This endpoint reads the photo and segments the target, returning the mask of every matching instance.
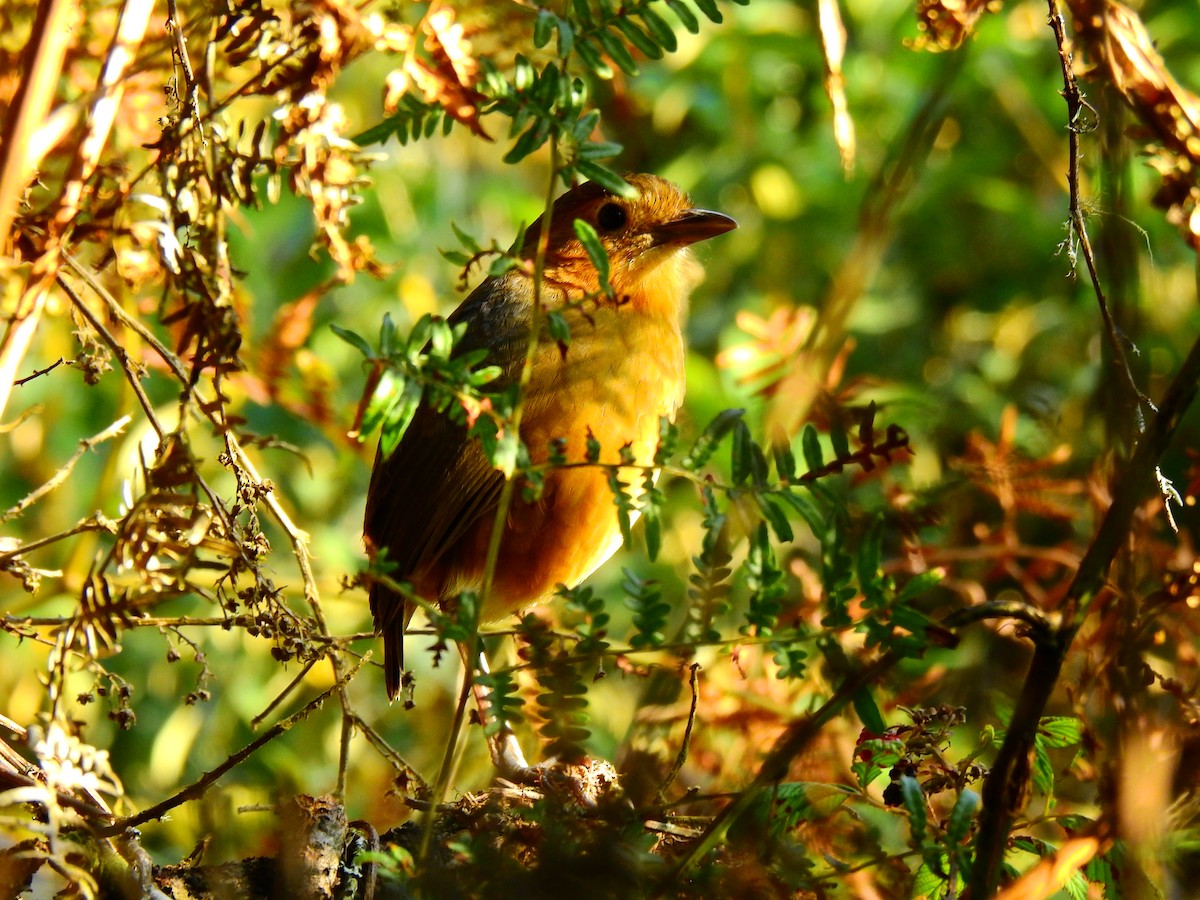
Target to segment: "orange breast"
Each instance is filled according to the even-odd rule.
[[[651,465],[657,445],[660,416],[673,417],[682,401],[684,390],[684,347],[677,320],[642,306],[606,304],[583,312],[567,311],[572,337],[565,358],[555,344],[540,345],[526,400],[521,432],[534,464],[547,461],[551,440],[565,439],[568,463],[584,462],[589,431],[600,444],[600,463],[618,463],[622,446],[630,444],[636,464]],[[499,562],[483,618],[491,621],[548,598],[560,582],[572,587],[586,578],[620,546],[621,539],[613,496],[605,469],[587,466],[549,471],[541,499],[530,504],[515,496],[502,542]],[[480,586],[492,522],[481,521],[464,540],[463,553],[444,593]],[[620,477],[638,496],[643,476],[641,471],[626,467]]]

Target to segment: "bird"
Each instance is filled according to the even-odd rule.
[[[617,510],[604,465],[653,466],[662,416],[673,420],[685,396],[685,346],[683,334],[689,294],[703,274],[689,246],[737,228],[734,218],[692,205],[686,194],[668,180],[649,174],[625,175],[636,196],[625,197],[592,180],[569,189],[552,204],[540,282],[535,282],[532,265],[518,266],[481,282],[446,320],[452,326],[466,326],[453,353],[487,350],[484,363],[501,371],[488,390],[501,390],[521,380],[534,321],[541,323],[523,399],[519,433],[533,465],[545,464],[556,451],[570,463],[582,463],[598,441],[598,464],[548,468],[540,495],[530,503],[515,491],[504,522],[495,571],[480,614],[480,622],[493,622],[553,598],[560,586],[577,587],[623,543]],[[442,607],[466,590],[480,591],[505,475],[492,464],[466,427],[424,401],[392,454],[377,450],[366,500],[363,535],[369,552],[387,551],[394,581],[408,582],[416,595]],[[383,636],[386,689],[391,700],[401,691],[404,634],[417,605],[378,580],[369,589],[376,632]],[[591,225],[608,255],[608,291],[575,229],[576,219]],[[517,255],[530,263],[538,256],[541,217],[528,230]],[[549,334],[546,315],[535,314],[539,303],[543,312],[558,312],[569,327],[569,339],[560,342]]]

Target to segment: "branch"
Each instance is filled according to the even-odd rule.
[[[660,887],[659,897],[669,894],[671,884],[678,884],[688,870],[695,866],[712,849],[721,841],[736,821],[744,815],[763,791],[784,778],[792,761],[806,749],[830,720],[860,691],[893,666],[900,658],[888,653],[845,680],[835,693],[815,712],[793,721],[777,740],[775,745],[763,762],[753,781],[735,800],[713,819],[700,839],[696,841]]]
[[[0,516],[0,525],[19,515],[32,505],[63,484],[79,460],[94,446],[120,434],[133,418],[127,414],[92,437],[81,440],[75,453],[45,482]]]
[[[1168,448],[1183,417],[1200,390],[1200,340],[1196,340],[1164,395],[1158,410],[1137,443],[1132,458],[1113,479],[1113,498],[1068,590],[1060,610],[1048,628],[1034,630],[1035,652],[1010,727],[983,788],[984,803],[976,845],[976,857],[969,888],[972,898],[988,898],[997,886],[1010,828],[1024,801],[1029,775],[1029,761],[1038,724],[1055,687],[1061,667],[1075,635],[1089,611],[1091,602],[1104,586],[1109,567],[1127,537],[1136,507],[1156,484],[1154,477],[1158,462]]]
[[[362,666],[361,661],[332,686],[291,716],[273,726],[252,742],[233,754],[218,766],[206,773],[198,780],[170,797],[139,813],[120,820],[100,830],[101,836],[111,836],[160,818],[173,809],[189,801],[198,799],[223,775],[249,757],[263,746],[281,735],[305,719],[335,693],[341,692]]]

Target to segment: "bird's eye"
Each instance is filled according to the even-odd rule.
[[[615,203],[607,203],[598,210],[596,222],[603,231],[614,231],[625,225],[627,221],[627,214],[624,208]]]

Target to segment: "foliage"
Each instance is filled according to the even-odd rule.
[[[1200,109],[1195,4],[1166,0],[1137,12],[1111,0],[999,4],[640,0],[636,2],[228,5],[4,4],[0,210],[4,328],[0,354],[0,655],[0,886],[93,896],[151,891],[158,865],[250,857],[272,832],[289,853],[287,814],[237,815],[281,795],[328,792],[342,842],[328,868],[347,890],[373,873],[427,896],[497,891],[615,896],[986,896],[1167,896],[1196,879],[1197,579],[1195,497],[1200,481],[1193,399],[1200,379],[1195,296]],[[587,178],[625,194],[621,171],[658,171],[740,221],[740,230],[701,251],[708,278],[692,295],[688,408],[661,424],[653,466],[564,459],[534,465],[514,426],[524,399],[446,318],[456,286],[540,263],[519,256],[525,228],[562,186]],[[478,623],[479,595],[434,610],[409,639],[404,711],[386,709],[363,585],[395,575],[383,553],[366,562],[358,539],[371,453],[396,447],[422,404],[462,423],[513,487],[508,503],[536,502],[555,466],[603,466],[625,547],[596,577],[513,623]],[[493,786],[481,736],[506,724],[557,764]],[[481,624],[516,651],[454,685],[449,645],[478,649]],[[575,228],[607,294],[610,263],[594,230]],[[549,314],[539,337],[571,352],[566,318]],[[487,695],[481,729],[465,729],[470,685]],[[412,819],[380,838],[371,822]]]

